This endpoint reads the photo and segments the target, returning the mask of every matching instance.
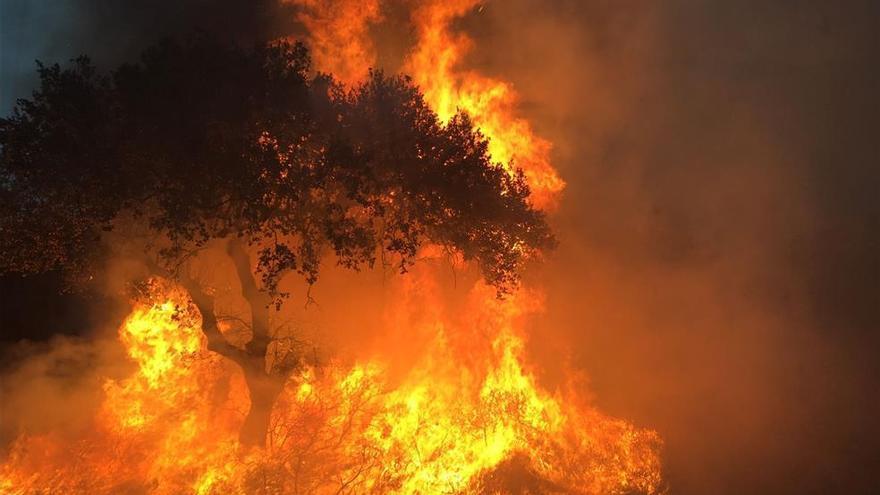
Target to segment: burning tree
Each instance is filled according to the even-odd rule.
[[[554,244],[542,213],[529,204],[529,189],[521,172],[511,173],[490,158],[487,141],[461,113],[442,125],[409,79],[373,72],[366,81],[348,90],[328,75],[312,73],[308,52],[301,44],[271,43],[247,51],[201,37],[183,43],[165,42],[146,51],[140,61],[103,76],[83,57],[68,69],[40,66],[41,85],[30,100],[21,100],[12,116],[0,121],[0,271],[33,272],[61,268],[76,278],[88,277],[99,268],[109,234],[131,224],[151,234],[142,251],[153,273],[175,279],[184,287],[201,315],[201,327],[209,349],[237,362],[244,374],[252,403],[240,434],[243,443],[260,446],[265,442],[270,413],[291,367],[267,361],[272,341],[269,319],[287,295],[278,287],[282,277],[293,271],[312,284],[317,280],[322,259],[332,253],[340,265],[355,270],[375,264],[378,257],[391,259],[405,273],[424,244],[438,245],[478,264],[485,279],[503,296],[516,286],[523,261]],[[213,293],[188,274],[185,265],[209,242],[223,240],[249,307],[251,336],[244,346],[232,345],[220,331]]]
[[[88,282],[120,250],[144,261],[130,314],[118,328],[118,337],[134,370],[124,377],[97,376],[103,381],[99,406],[78,426],[45,432],[24,427],[0,460],[0,491],[5,493],[320,494],[656,493],[660,487],[659,436],[603,414],[586,402],[575,378],[553,393],[542,388],[526,361],[527,321],[544,307],[540,288],[516,287],[523,262],[555,244],[540,209],[553,207],[564,183],[550,163],[550,147],[517,112],[517,94],[507,82],[464,69],[460,62],[473,43],[452,28],[454,21],[479,4],[476,0],[412,1],[411,23],[415,42],[402,67],[414,80],[368,71],[375,63],[368,27],[381,17],[380,2],[283,0],[297,5],[316,59],[313,66],[303,45],[275,42],[244,51],[205,38],[163,43],[147,51],[139,61],[102,76],[83,58],[67,69],[40,66],[41,87],[0,125],[0,271],[34,272],[61,268],[75,284]],[[272,327],[290,288],[281,279],[294,272],[311,287],[323,262],[331,259],[354,271],[380,262],[412,274],[392,280],[381,323],[420,338],[417,359],[402,377],[390,373],[386,355],[313,365]],[[438,266],[413,261],[439,253],[474,262],[484,276],[446,308]],[[229,271],[249,313],[231,328],[224,291],[193,271],[220,251],[223,262],[208,269]]]

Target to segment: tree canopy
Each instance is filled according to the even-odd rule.
[[[254,246],[262,289],[277,299],[279,279],[288,272],[298,272],[310,283],[317,280],[321,259],[332,252],[341,265],[355,269],[373,264],[384,251],[405,271],[423,243],[439,244],[477,263],[487,281],[504,293],[516,285],[522,262],[554,242],[542,213],[528,204],[529,189],[521,173],[510,173],[488,155],[486,140],[462,113],[443,125],[408,78],[375,72],[357,88],[345,89],[329,75],[313,73],[307,51],[301,44],[271,43],[247,50],[201,37],[182,42],[166,41],[146,51],[137,63],[124,65],[104,76],[85,58],[76,59],[70,68],[39,65],[41,84],[30,99],[20,100],[12,115],[0,121],[0,271],[34,272],[56,268],[87,269],[101,252],[101,239],[123,215],[137,220],[164,240],[155,249],[169,267],[212,239],[235,238]]]
[[[285,273],[298,272],[310,285],[317,280],[321,262],[332,254],[340,265],[353,269],[373,265],[380,256],[405,271],[425,243],[439,245],[477,263],[485,277],[502,295],[516,285],[523,262],[554,242],[542,213],[529,204],[529,189],[521,172],[512,173],[489,157],[486,140],[463,113],[442,124],[408,78],[375,72],[354,89],[341,86],[330,75],[313,73],[306,49],[300,44],[272,43],[246,50],[200,36],[181,43],[166,41],[146,51],[139,61],[102,76],[86,58],[78,58],[70,68],[39,65],[41,86],[0,123],[0,272],[35,272],[57,269],[73,274],[88,274],[97,269],[113,231],[146,232],[147,241],[138,244],[153,273],[178,279],[199,311],[208,349],[226,356],[242,368],[252,404],[241,430],[241,440],[250,446],[264,443],[272,405],[299,356],[289,349],[284,359],[270,358],[269,347],[278,343],[269,318],[273,301],[277,310],[284,297],[278,286]],[[245,344],[229,342],[218,325],[214,294],[179,268],[210,241],[224,239],[245,299],[250,307],[249,339]]]

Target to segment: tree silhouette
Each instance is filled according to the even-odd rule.
[[[0,272],[37,272],[59,268],[75,276],[93,273],[105,252],[107,236],[125,219],[152,233],[153,239],[143,250],[154,272],[174,278],[187,289],[201,313],[209,348],[235,361],[243,368],[253,401],[241,435],[248,444],[263,443],[270,409],[282,386],[284,371],[266,371],[270,312],[284,302],[278,283],[287,273],[298,273],[310,284],[317,281],[321,260],[332,253],[340,265],[353,269],[372,266],[380,255],[389,257],[404,273],[424,243],[437,244],[475,262],[501,295],[515,287],[522,262],[554,242],[543,215],[528,203],[529,190],[521,173],[510,173],[489,158],[486,141],[463,113],[442,125],[408,78],[375,72],[362,84],[350,90],[338,85],[330,75],[312,73],[307,50],[300,44],[272,43],[245,50],[200,36],[181,43],[166,41],[146,51],[138,61],[101,76],[85,57],[76,60],[71,68],[39,65],[41,84],[30,100],[20,100],[12,115],[0,122]],[[242,348],[231,345],[219,331],[212,295],[180,267],[211,240],[225,240],[251,314],[252,339]]]

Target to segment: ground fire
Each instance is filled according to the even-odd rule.
[[[651,493],[659,486],[658,436],[601,414],[573,395],[547,393],[536,386],[534,378],[522,361],[521,320],[540,310],[540,297],[525,290],[502,302],[491,288],[478,284],[471,291],[463,321],[437,321],[433,313],[409,324],[426,326],[437,334],[430,352],[402,383],[390,390],[383,377],[383,362],[365,362],[346,368],[330,364],[320,369],[305,367],[288,381],[274,408],[265,449],[242,450],[237,439],[249,401],[241,372],[220,356],[207,351],[196,312],[184,292],[165,282],[155,281],[119,330],[119,337],[138,369],[129,378],[105,381],[105,400],[91,428],[75,439],[49,435],[19,437],[2,471],[3,489],[11,493],[229,493],[521,493],[530,486],[534,493]],[[431,304],[432,293],[420,282],[403,284],[402,304]]]
[[[265,369],[285,369],[285,379],[271,395],[264,441],[251,444],[242,441],[255,389],[242,363],[215,349],[206,331],[205,310],[190,286],[173,277],[153,276],[139,283],[131,298],[131,310],[117,332],[132,370],[127,376],[104,378],[100,406],[86,426],[72,432],[21,432],[0,466],[0,492],[14,494],[120,493],[275,494],[383,493],[414,494],[575,493],[592,494],[659,493],[661,486],[659,435],[597,411],[574,383],[553,391],[543,388],[525,350],[529,342],[528,321],[541,315],[544,307],[542,289],[522,284],[505,295],[483,280],[455,289],[467,294],[454,309],[442,299],[437,264],[415,263],[391,283],[382,326],[431,337],[403,378],[390,378],[386,358],[306,360],[294,340],[272,339],[263,351]],[[489,154],[515,176],[520,169],[531,191],[529,204],[551,213],[565,184],[550,164],[551,143],[535,134],[529,122],[516,114],[517,98],[512,85],[463,68],[463,59],[474,42],[451,28],[454,20],[480,7],[478,1],[417,1],[411,15],[416,41],[403,66],[443,125],[463,110],[488,140]],[[376,63],[367,27],[382,18],[380,2],[298,0],[317,69],[336,74],[345,84],[356,85]],[[213,324],[232,351],[246,349],[254,335],[243,334],[234,322],[218,321]],[[439,246],[425,245],[416,253],[420,260],[443,260],[449,256]]]

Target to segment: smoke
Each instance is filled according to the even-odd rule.
[[[877,3],[854,0],[843,3],[673,0],[668,2],[511,0],[488,2],[456,25],[477,40],[469,65],[513,81],[537,132],[554,143],[554,164],[568,184],[554,221],[561,242],[559,250],[527,277],[548,287],[546,317],[535,323],[529,349],[549,384],[558,384],[567,366],[585,372],[600,409],[659,431],[665,442],[666,474],[671,493],[871,493],[880,485],[872,473],[878,462],[876,382],[880,292],[880,207],[877,197],[878,125]],[[160,36],[201,28],[242,39],[263,39],[297,32],[293,15],[281,14],[275,2],[165,2],[162,10],[152,2],[67,1],[2,3],[2,110],[7,114],[13,97],[25,95],[33,82],[31,59],[61,60],[86,52],[107,65],[126,59]],[[328,348],[361,347],[359,338],[371,334],[375,341],[355,351],[368,353],[380,335],[415,346],[403,336],[387,336],[378,325],[386,275],[379,272],[355,275],[331,271],[316,286],[313,305],[291,310],[290,323],[309,332],[309,339]],[[39,394],[17,398],[68,397],[51,377],[58,355],[83,355],[66,344],[4,383],[40,383]],[[393,2],[376,45],[380,62],[395,70],[402,61],[397,40],[409,39],[401,2]],[[58,423],[50,417],[39,421],[45,428]]]
[[[481,30],[479,64],[513,79],[538,127],[556,146],[555,164],[569,184],[556,219],[562,245],[544,275],[550,288],[547,317],[534,332],[533,351],[546,364],[559,363],[559,353],[588,373],[598,405],[610,413],[658,429],[666,442],[667,479],[673,493],[870,493],[879,486],[866,465],[875,449],[877,401],[872,395],[877,368],[869,350],[877,346],[878,251],[877,148],[868,134],[877,128],[877,70],[868,47],[876,40],[876,6],[862,1],[832,8],[813,2],[664,2],[655,6],[639,2],[523,2],[488,3],[480,18],[467,22]]]
[[[23,431],[37,435],[52,432],[77,432],[92,425],[90,421],[101,402],[101,386],[106,378],[122,378],[132,371],[132,366],[120,354],[121,349],[115,340],[90,338],[86,339],[67,336],[57,336],[45,343],[21,342],[5,351],[6,364],[13,362],[16,366],[4,371],[0,385],[0,419],[0,440],[4,448]]]

